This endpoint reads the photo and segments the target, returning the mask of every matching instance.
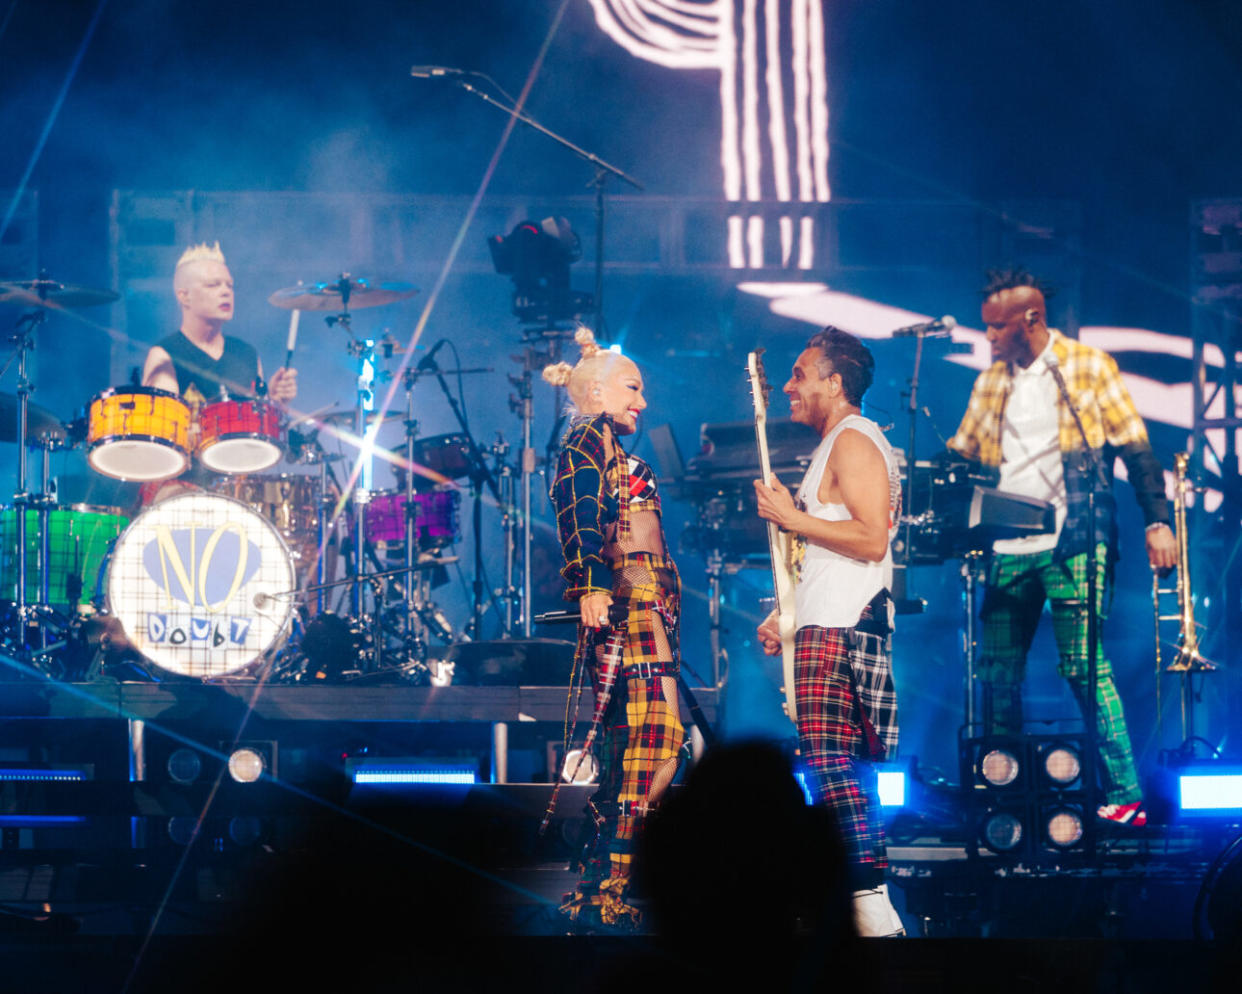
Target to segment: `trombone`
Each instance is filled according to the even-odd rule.
[[[1188,479],[1189,453],[1180,452],[1175,455],[1174,512],[1174,526],[1177,545],[1176,581],[1173,587],[1161,588],[1159,574],[1153,571],[1152,583],[1155,626],[1155,663],[1157,718],[1158,731],[1162,732],[1161,676],[1165,673],[1177,673],[1182,675],[1181,716],[1183,743],[1194,737],[1194,712],[1195,696],[1191,680],[1195,674],[1215,671],[1217,666],[1202,655],[1199,646],[1199,629],[1194,616],[1194,599],[1191,581],[1187,519],[1188,496],[1196,489]],[[1176,650],[1167,661],[1160,635],[1161,622],[1178,622]],[[1177,611],[1173,614],[1161,614],[1161,595],[1176,595]]]

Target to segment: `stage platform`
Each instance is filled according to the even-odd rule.
[[[253,978],[235,973],[224,987],[216,966],[231,948],[272,958],[313,988],[315,955],[342,989],[387,990],[389,971],[402,972],[405,989],[624,989],[621,980],[655,972],[716,982],[702,949],[686,956],[664,944],[655,923],[630,935],[575,934],[556,908],[577,879],[569,864],[588,825],[583,813],[590,786],[566,785],[544,835],[537,832],[553,791],[549,776],[565,716],[566,688],[525,686],[267,685],[245,682],[60,682],[30,679],[0,684],[0,945],[14,989],[73,990],[75,977],[90,976],[90,990],[244,989]],[[890,889],[911,940],[849,946],[879,991],[1116,991],[1221,990],[1220,949],[1198,940],[1214,933],[1202,887],[1210,865],[1237,835],[1232,826],[1161,824],[1138,831],[1101,834],[1092,855],[1026,861],[970,852],[943,790],[935,814],[906,810],[890,817]],[[460,761],[482,782],[520,762],[544,772],[540,781],[366,786],[348,776],[349,765],[387,759]],[[268,751],[269,772],[256,783],[235,783],[221,772],[228,749],[239,741]],[[840,941],[802,934],[786,952],[815,972],[841,953]],[[191,782],[176,782],[169,759],[176,749],[194,749],[203,767]],[[695,690],[710,719],[719,704],[714,690]],[[777,873],[801,873],[800,854],[789,852]],[[762,980],[766,952],[756,948],[753,965]],[[587,691],[580,707],[585,720],[593,704]],[[39,779],[60,769],[66,779]]]

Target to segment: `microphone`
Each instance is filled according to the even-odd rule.
[[[578,608],[549,611],[538,614],[532,619],[535,624],[575,624],[580,622],[580,612]],[[615,626],[625,622],[628,612],[624,604],[613,603],[608,609],[609,621],[610,626]]]
[[[946,315],[938,320],[933,320],[912,325],[897,329],[890,334],[892,338],[935,335],[948,333],[958,325],[955,319],[952,315]]]
[[[1073,405],[1070,396],[1067,385],[1059,366],[1059,360],[1055,353],[1050,349],[1045,356],[1045,366],[1052,375],[1058,387],[1059,392],[1067,404],[1073,409]]]
[[[418,372],[425,372],[430,370],[436,366],[435,360],[435,356],[438,351],[448,340],[443,338],[436,342],[428,354],[419,361],[416,368]]]
[[[421,78],[425,78],[468,75],[468,71],[449,67],[421,65],[416,65],[411,67],[410,72],[410,77]]]

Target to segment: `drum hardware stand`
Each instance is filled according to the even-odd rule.
[[[348,352],[357,362],[355,431],[362,447],[359,457],[360,467],[356,477],[353,498],[355,513],[353,541],[353,562],[354,572],[351,578],[351,613],[361,623],[365,620],[363,587],[367,579],[365,575],[365,509],[370,500],[372,484],[372,462],[367,447],[370,443],[366,419],[374,401],[375,348],[373,341],[353,338],[349,302],[352,289],[352,282],[348,273],[342,273],[340,279],[332,286],[341,294],[341,313],[325,316],[329,328],[339,324],[349,338]]]
[[[400,625],[401,652],[404,662],[424,664],[427,656],[426,629],[422,619],[423,593],[423,578],[415,573],[417,554],[417,505],[415,501],[414,473],[415,442],[418,432],[418,423],[414,416],[413,391],[421,371],[417,366],[406,366],[403,372],[403,384],[406,396],[406,414],[404,422],[405,457],[406,463],[404,504],[405,530],[404,564],[407,571],[404,582],[397,585],[404,604]]]
[[[472,526],[475,550],[474,558],[475,578],[472,586],[473,596],[472,618],[466,630],[471,640],[477,640],[481,632],[483,615],[487,607],[485,595],[482,549],[482,494],[484,486],[490,491],[498,506],[503,506],[503,497],[494,475],[489,469],[470,429],[461,406],[449,388],[444,376],[444,372],[435,361],[434,350],[420,364],[422,371],[430,371],[435,377],[460,427],[469,447],[468,458],[471,469],[469,476],[473,503],[472,514]]]
[[[46,321],[47,311],[41,307],[20,317],[10,341],[15,347],[17,362],[17,437],[18,449],[17,488],[12,500],[15,511],[16,554],[15,609],[13,620],[15,630],[8,633],[15,650],[15,657],[43,669],[48,663],[47,654],[65,646],[66,640],[48,646],[48,624],[52,617],[49,586],[50,538],[48,532],[48,506],[51,499],[49,453],[56,440],[47,435],[34,442],[42,449],[41,493],[33,494],[27,492],[29,470],[27,446],[34,440],[28,440],[30,395],[36,390],[28,376],[28,354],[35,349],[35,332]],[[27,586],[27,569],[29,557],[27,510],[36,509],[38,544],[36,560],[40,581],[36,602],[30,603]],[[39,296],[46,300],[46,292],[40,280]]]

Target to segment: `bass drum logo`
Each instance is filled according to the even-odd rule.
[[[286,634],[292,614],[295,580],[291,556],[275,528],[248,506],[217,494],[193,493],[170,498],[143,511],[120,537],[108,568],[107,589],[109,608],[137,649],[160,668],[186,676],[206,678],[231,674],[253,662]]]

